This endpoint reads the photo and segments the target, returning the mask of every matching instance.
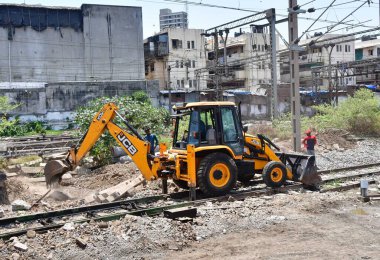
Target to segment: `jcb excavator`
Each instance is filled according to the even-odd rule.
[[[172,147],[168,151],[165,144],[160,144],[160,151],[157,156],[149,155],[150,145],[118,112],[117,106],[111,102],[107,104],[95,115],[89,128],[76,147],[71,149],[64,160],[52,160],[46,164],[44,171],[47,184],[59,183],[63,174],[69,170],[73,170],[101,136],[106,129],[132,159],[147,181],[162,178],[164,186],[168,178],[172,178],[175,183],[182,188],[190,189],[190,199],[195,199],[195,190],[197,186],[205,194],[211,196],[224,195],[234,188],[237,181],[246,182],[250,181],[256,173],[260,173],[266,185],[270,187],[281,187],[287,180],[300,181],[306,185],[316,185],[321,180],[316,171],[315,162],[315,157],[307,155],[282,153],[279,148],[264,136],[259,134],[255,136],[247,134],[247,127],[243,127],[241,122],[240,109],[231,102],[193,102],[180,107],[174,107],[175,113],[173,117],[175,124]],[[124,130],[112,121],[116,116],[120,117],[127,127],[128,131]]]

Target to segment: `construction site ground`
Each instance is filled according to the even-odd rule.
[[[54,230],[29,238],[25,235],[19,237],[19,241],[28,246],[26,251],[17,250],[10,241],[0,241],[0,259],[89,259],[284,259],[378,259],[380,252],[380,201],[376,200],[366,203],[359,200],[359,189],[342,192],[320,193],[301,189],[271,196],[253,197],[241,201],[207,202],[197,207],[197,217],[189,221],[171,220],[162,216],[150,217],[127,216],[120,220],[111,222],[106,227],[94,222],[79,224],[73,224],[73,228]],[[9,205],[1,205],[6,217],[34,212],[51,210],[83,205],[86,196],[140,175],[133,163],[123,164],[117,163],[91,171],[83,167],[72,174],[71,178],[64,179],[59,191],[66,196],[46,197],[32,211],[12,212]],[[349,138],[344,138],[337,133],[330,132],[320,136],[320,145],[317,149],[317,162],[320,169],[330,169],[355,165],[380,162],[380,139],[370,138],[361,140]],[[10,202],[18,198],[32,204],[48,191],[39,173],[32,175],[19,173],[7,179],[8,198]],[[160,181],[138,186],[133,193],[133,197],[147,196],[161,193]],[[376,184],[370,185],[370,193],[379,194],[379,177]],[[278,142],[285,151],[291,148],[288,142]],[[86,247],[82,248],[75,242],[79,238],[86,242]],[[169,187],[170,192],[178,191],[172,183]]]

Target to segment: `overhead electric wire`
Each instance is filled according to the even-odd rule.
[[[309,28],[304,31],[301,36],[296,39],[295,41],[299,41],[311,28],[320,18],[332,5],[337,0],[333,0],[329,6],[327,7],[326,8],[318,17],[309,27]]]

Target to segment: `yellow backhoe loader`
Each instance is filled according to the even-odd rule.
[[[172,178],[177,185],[190,191],[190,198],[195,199],[195,191],[196,187],[209,196],[214,196],[226,194],[235,187],[237,181],[246,182],[252,179],[256,173],[261,174],[266,185],[270,187],[281,187],[287,180],[300,181],[306,185],[317,185],[321,180],[316,171],[314,156],[299,154],[282,153],[279,148],[264,136],[259,134],[255,136],[247,134],[247,127],[243,127],[241,122],[240,109],[231,102],[194,102],[175,108],[173,117],[175,125],[173,136],[172,148],[168,150],[165,144],[160,144],[160,152],[155,156],[149,155],[150,145],[118,112],[117,106],[111,102],[107,104],[95,115],[89,128],[76,147],[70,149],[65,159],[49,161],[44,168],[45,177],[48,185],[59,183],[63,174],[69,170],[73,170],[101,136],[106,129],[132,159],[146,180],[162,179],[164,186],[168,178]],[[129,130],[127,131],[121,128],[112,121],[116,116],[120,117]]]

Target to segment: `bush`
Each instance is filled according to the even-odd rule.
[[[336,107],[329,105],[322,105],[314,107],[317,112],[316,116],[310,118],[306,118],[302,121],[304,126],[313,126],[319,129],[335,128],[347,130],[349,132],[357,135],[372,136],[380,136],[380,114],[379,101],[370,90],[362,89],[354,93],[354,97],[349,97],[346,101],[342,102]]]
[[[151,132],[157,135],[163,134],[169,125],[170,121],[170,116],[167,110],[163,108],[157,108],[153,107],[149,99],[145,93],[139,91],[131,96],[115,97],[104,97],[92,100],[84,106],[77,109],[74,121],[79,128],[82,134],[86,132],[93,118],[103,105],[110,102],[115,103],[119,108],[118,113],[122,116],[136,129],[141,133],[147,127],[151,128]],[[118,144],[108,132],[105,132],[90,152],[100,164],[105,164],[110,162],[112,158],[110,148],[110,147]],[[127,130],[127,128],[117,116],[113,121],[123,129]]]

